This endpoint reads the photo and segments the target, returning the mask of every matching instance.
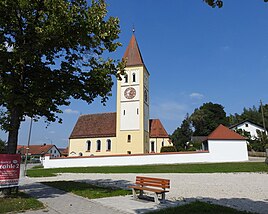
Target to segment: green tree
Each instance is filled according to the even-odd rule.
[[[4,109],[1,118],[1,128],[8,132],[8,153],[15,153],[18,139],[18,132],[21,123],[27,115],[37,120],[41,117],[45,118],[47,122],[62,121],[57,114],[62,112],[59,107],[63,105],[70,105],[70,98],[80,99],[90,103],[99,95],[103,104],[107,101],[113,84],[112,77],[117,75],[117,71],[122,69],[124,63],[107,58],[102,58],[103,54],[115,51],[120,44],[117,40],[119,32],[119,19],[112,17],[108,17],[105,0],[92,0],[90,4],[85,0],[0,0],[0,108]]]
[[[266,147],[267,149],[268,143],[268,137],[265,132],[260,132],[262,131],[257,130],[257,139],[251,140],[249,140],[250,145],[253,150],[257,152],[265,152]]]
[[[6,142],[0,139],[0,154],[6,153]]]
[[[209,135],[217,126],[221,124],[225,125],[229,125],[228,122],[228,118],[226,117],[226,113],[223,106],[219,104],[215,104],[210,102],[208,103],[204,103],[200,108],[196,109],[195,110],[194,112],[190,117],[194,130],[194,135],[199,136],[197,135],[204,136]]]
[[[245,120],[249,120],[260,125],[263,125],[263,122],[261,110],[261,106],[258,107],[254,106],[250,108],[244,108],[242,113],[240,114],[238,114],[230,115],[228,118],[230,125],[232,125],[236,124]],[[266,105],[263,105],[264,118],[266,127],[268,124],[268,104],[264,104]]]
[[[187,114],[185,118],[182,122],[181,126],[176,129],[171,136],[172,141],[174,144],[178,152],[179,151],[185,150],[186,146],[187,146],[186,143],[190,141],[193,133],[191,123],[189,116],[189,114]]]

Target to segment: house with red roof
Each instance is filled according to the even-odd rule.
[[[212,160],[216,160],[217,162],[221,161],[236,160],[244,161],[248,160],[247,141],[248,140],[244,137],[226,127],[222,125],[219,125],[207,138],[207,139],[203,144],[203,149],[209,151]]]
[[[28,149],[28,156],[32,159],[36,159],[34,160],[41,159],[39,158],[46,156],[44,155],[48,155],[52,158],[56,158],[61,156],[61,154],[59,150],[55,145],[50,145],[45,144],[41,145],[29,145],[29,147],[28,147],[25,145],[18,145],[17,148],[17,153],[22,155],[22,157],[25,157]]]
[[[95,114],[81,115],[78,119],[69,138],[69,156],[88,156],[122,154],[135,154],[158,153],[163,146],[169,146],[173,145],[163,125],[159,119],[151,119],[149,114],[150,106],[149,79],[150,75],[144,63],[134,32],[124,54],[123,58],[126,62],[125,72],[121,76],[121,80],[117,80],[117,95],[116,112]]]

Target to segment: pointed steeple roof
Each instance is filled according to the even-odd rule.
[[[224,126],[221,124],[208,136],[208,140],[244,140],[247,139],[237,133]]]
[[[144,65],[144,63],[138,46],[134,33],[133,34],[126,50],[123,57],[126,61],[127,60],[126,66],[133,66]]]

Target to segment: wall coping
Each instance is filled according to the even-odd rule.
[[[208,149],[203,151],[194,151],[176,152],[171,152],[159,153],[155,153],[137,154],[123,154],[105,155],[101,155],[93,156],[95,155],[89,156],[76,156],[64,157],[54,158],[50,160],[64,159],[68,159],[85,158],[94,158],[111,157],[122,157],[139,156],[147,156],[164,155],[170,155],[183,154],[181,155],[188,154],[198,154],[209,153]]]

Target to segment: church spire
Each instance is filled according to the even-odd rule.
[[[133,66],[144,65],[144,64],[138,45],[135,36],[134,31],[135,33],[135,29],[133,27],[133,33],[131,39],[125,52],[123,58],[127,61],[126,66]]]

